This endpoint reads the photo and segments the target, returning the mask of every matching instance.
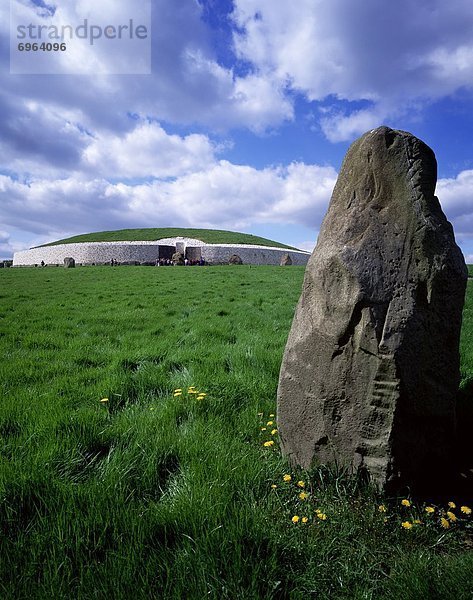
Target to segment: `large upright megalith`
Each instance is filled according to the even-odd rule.
[[[433,477],[441,478],[450,458],[455,431],[455,402],[459,379],[459,338],[467,272],[462,254],[455,242],[452,228],[434,195],[436,180],[436,160],[432,149],[409,133],[381,127],[367,133],[352,144],[344,160],[316,246],[307,266],[303,287],[283,358],[278,389],[278,427],[283,451],[292,463],[307,468],[314,462],[344,465],[354,470],[364,469],[379,488],[395,490],[405,485],[419,487]]]

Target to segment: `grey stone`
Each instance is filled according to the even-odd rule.
[[[366,134],[352,144],[344,160],[320,233],[317,245],[307,265],[303,287],[284,354],[278,388],[278,427],[283,451],[292,463],[307,468],[314,463],[343,465],[354,471],[364,470],[381,490],[397,490],[406,485],[419,489],[434,484],[448,467],[455,434],[455,404],[459,381],[459,339],[467,273],[463,256],[454,239],[453,230],[434,195],[437,168],[434,151],[409,133],[381,127]]]
[[[293,263],[292,259],[290,255],[286,253],[281,259],[280,266],[291,266]]]
[[[64,267],[67,268],[72,268],[76,267],[74,258],[70,257],[66,257],[65,259],[64,257]]]
[[[235,254],[233,254],[229,259],[229,264],[232,265],[242,265],[243,263],[242,259],[239,255]]]
[[[184,265],[184,256],[182,252],[175,252],[172,256],[171,260],[174,265],[180,265],[180,266]]]

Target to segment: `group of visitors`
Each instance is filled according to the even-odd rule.
[[[186,258],[184,260],[184,266],[203,266],[205,265],[205,261],[202,257],[198,260],[190,260]],[[172,265],[177,264],[179,263],[174,263],[171,259],[167,259],[161,258],[160,259],[156,259],[155,264],[155,266],[174,266]]]

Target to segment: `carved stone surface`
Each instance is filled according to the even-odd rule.
[[[285,254],[281,259],[281,261],[280,265],[283,266],[289,266],[293,264],[293,262],[291,257],[289,254]]]
[[[380,489],[394,490],[406,485],[421,487],[440,475],[450,456],[455,431],[455,402],[459,381],[459,339],[467,272],[462,254],[455,242],[452,228],[434,195],[436,180],[436,161],[432,149],[410,134],[381,127],[366,134],[352,144],[346,156],[314,251],[307,265],[303,287],[282,362],[278,392],[278,427],[283,451],[292,463],[307,468],[313,463],[338,464],[367,472]]]
[[[175,265],[180,265],[180,266],[184,265],[184,257],[183,253],[179,252],[175,252],[172,256],[172,263]]]
[[[229,259],[229,264],[232,265],[239,265],[243,264],[243,262],[240,256],[236,254],[233,254]]]
[[[72,268],[76,267],[74,258],[70,257],[66,257],[65,259],[64,257],[64,267],[67,268]]]

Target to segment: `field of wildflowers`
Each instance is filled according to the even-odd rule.
[[[302,282],[303,268],[243,267],[186,268],[107,268],[2,270],[0,280],[0,598],[109,599],[285,599],[471,599],[473,592],[473,498],[453,490],[446,498],[381,497],[361,482],[343,472],[319,466],[308,472],[292,470],[279,455],[275,398],[280,361]],[[462,409],[466,418],[472,413],[473,351],[473,284],[469,282],[462,337]]]

